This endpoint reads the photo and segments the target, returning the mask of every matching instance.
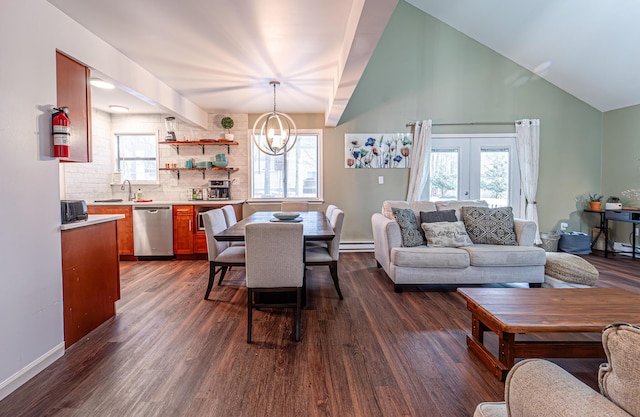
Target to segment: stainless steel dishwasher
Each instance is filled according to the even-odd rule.
[[[173,214],[171,205],[158,205],[154,206],[146,205],[144,206],[133,206],[134,250],[134,256],[171,256],[174,254],[173,249]]]

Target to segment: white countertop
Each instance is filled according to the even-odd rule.
[[[237,204],[243,204],[245,200],[169,200],[153,200],[151,201],[146,201],[140,202],[132,201],[104,202],[86,201],[86,205],[115,206],[121,206],[156,205],[214,205]]]
[[[119,219],[125,218],[125,216],[121,214],[108,214],[104,215],[89,215],[87,220],[82,220],[71,223],[63,224],[59,227],[61,231],[73,229],[107,222],[111,221],[115,221]]]

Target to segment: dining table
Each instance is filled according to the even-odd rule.
[[[305,242],[314,241],[331,241],[335,236],[334,230],[324,212],[320,211],[309,211],[305,212],[300,212],[300,216],[296,219],[292,221],[303,223],[303,233]],[[279,212],[267,211],[258,211],[239,221],[230,227],[214,235],[214,238],[219,241],[237,242],[245,240],[245,229],[248,224],[255,223],[261,223],[281,221],[282,222],[292,222],[291,220],[279,220],[273,215]]]
[[[304,245],[311,241],[331,241],[335,236],[334,230],[324,212],[320,211],[312,211],[300,212],[300,216],[294,220],[279,220],[273,215],[279,212],[267,211],[258,211],[239,221],[230,227],[218,233],[214,234],[214,238],[219,241],[236,242],[245,240],[245,229],[248,224],[256,223],[279,222],[301,222],[303,227]],[[272,303],[278,304],[284,301],[290,301],[290,293],[261,293],[255,295],[260,297],[260,302],[265,304]],[[306,273],[303,283],[303,299],[302,304],[306,307],[307,298]]]

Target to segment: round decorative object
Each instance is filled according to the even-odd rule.
[[[231,129],[234,125],[234,122],[232,118],[228,117],[225,117],[221,119],[221,123],[220,121],[222,127],[227,130]]]
[[[274,213],[273,216],[280,220],[293,220],[300,216],[300,213],[294,212],[277,212],[279,213]]]
[[[228,161],[224,160],[217,160],[213,162],[214,166],[218,168],[224,168],[228,165]]]

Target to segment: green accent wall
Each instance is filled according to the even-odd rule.
[[[624,197],[621,193],[626,190],[637,189],[640,193],[640,143],[638,131],[638,121],[640,117],[640,106],[633,106],[604,113],[602,161],[603,170],[602,177],[602,190],[605,198],[612,195],[620,197],[624,206],[633,207],[640,207],[640,199]],[[610,222],[615,240],[626,243],[631,243],[630,233],[632,228],[630,223]]]
[[[379,213],[383,200],[405,200],[409,170],[399,169],[348,170],[344,168],[344,133],[378,133],[407,131],[406,122],[430,118],[435,122],[477,122],[514,121],[524,118],[537,118],[541,119],[540,174],[537,198],[541,231],[556,230],[561,221],[569,221],[571,230],[589,230],[580,211],[582,207],[576,200],[576,196],[591,192],[601,192],[603,113],[531,73],[527,70],[405,2],[400,1],[337,127],[324,129],[324,164],[325,200],[346,210],[342,241],[372,241],[370,217],[375,211]],[[433,133],[496,133],[515,132],[510,126],[478,126],[473,128],[453,127],[434,127]],[[384,185],[377,184],[379,175],[384,175]]]

